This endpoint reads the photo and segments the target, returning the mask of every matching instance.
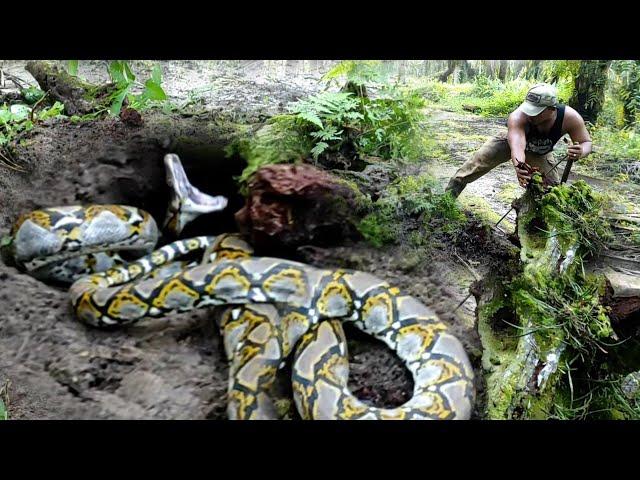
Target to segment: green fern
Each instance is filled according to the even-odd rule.
[[[321,141],[320,141],[312,148],[311,153],[314,159],[317,159],[321,153],[322,154],[329,146],[329,144],[325,142]]]
[[[321,79],[327,83],[338,83],[351,82],[357,85],[361,85],[377,83],[386,83],[387,77],[385,71],[383,61],[361,61],[347,60],[339,63],[327,72]]]

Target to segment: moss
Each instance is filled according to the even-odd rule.
[[[358,229],[365,239],[374,246],[379,248],[387,244],[396,243],[399,239],[401,232],[401,228],[394,206],[388,203],[380,205],[376,204],[375,211],[367,215],[361,220],[357,226]]]
[[[248,163],[246,167],[237,179],[242,192],[246,193],[246,185],[255,172],[263,166],[270,164],[285,163],[295,163],[309,157],[313,146],[310,138],[295,127],[295,117],[291,115],[278,115],[269,119],[265,125],[256,132],[253,136],[242,138],[234,142],[227,150],[227,156],[238,155]]]
[[[414,245],[423,244],[425,239],[438,232],[451,234],[461,227],[467,218],[458,207],[454,199],[447,193],[436,192],[438,187],[434,178],[426,174],[414,176],[411,175],[397,179],[388,186],[378,200],[370,205],[371,212],[363,218],[358,227],[363,236],[374,246],[379,247],[387,244],[400,243],[405,237],[409,237],[409,241]]]
[[[496,212],[488,201],[482,197],[464,193],[457,198],[463,209],[470,212],[484,224],[493,227],[499,221],[502,216]],[[515,228],[512,222],[505,218],[500,224],[501,229],[509,232],[513,232]]]
[[[487,379],[488,401],[487,415],[491,418],[546,418],[554,409],[563,410],[563,398],[556,398],[556,387],[565,374],[563,368],[569,355],[592,356],[602,342],[612,336],[613,332],[606,310],[599,302],[603,287],[603,278],[583,274],[581,266],[582,259],[594,251],[607,239],[610,232],[608,225],[602,219],[603,200],[583,182],[559,186],[546,191],[539,176],[535,176],[531,186],[518,202],[518,234],[522,245],[521,252],[522,269],[501,291],[505,296],[487,303],[478,316],[479,330],[487,356],[483,361]],[[496,315],[502,308],[512,312],[514,323],[521,329],[517,346],[505,344],[496,328]]]
[[[497,197],[501,200],[505,202],[510,203],[514,200],[520,195],[522,191],[518,184],[509,182],[502,184],[498,193]]]
[[[345,186],[351,190],[354,194],[355,214],[362,214],[371,211],[373,204],[369,195],[365,195],[360,189],[357,183],[351,180],[336,177],[335,181]]]

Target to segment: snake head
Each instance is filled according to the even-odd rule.
[[[186,225],[202,214],[223,210],[228,205],[228,199],[223,196],[212,196],[201,192],[189,182],[179,157],[174,154],[167,154],[164,158],[166,173],[166,181],[170,188],[171,197],[165,221],[164,227],[176,236],[180,234]]]

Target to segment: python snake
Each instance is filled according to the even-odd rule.
[[[463,346],[429,308],[372,275],[355,270],[325,269],[283,259],[253,256],[253,250],[242,238],[233,234],[177,240],[153,251],[159,236],[156,222],[147,212],[122,204],[43,208],[19,217],[11,232],[10,254],[16,266],[39,278],[72,283],[69,290],[74,313],[80,321],[95,327],[109,328],[131,324],[147,318],[212,306],[229,362],[228,415],[230,419],[270,419],[279,417],[269,392],[278,371],[293,353],[292,382],[295,406],[303,419],[469,419],[474,401],[473,372]],[[372,407],[359,400],[348,390],[348,353],[342,322],[352,322],[357,328],[385,343],[398,355],[414,378],[413,397],[402,406],[387,409]],[[227,199],[205,195],[189,185],[177,155],[166,155],[167,180],[173,191],[165,227],[177,234],[196,215],[225,208]],[[121,255],[139,257],[132,260],[123,259]]]

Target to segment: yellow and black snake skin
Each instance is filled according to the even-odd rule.
[[[270,419],[278,417],[269,395],[269,388],[286,359],[293,354],[292,383],[296,407],[303,419],[469,419],[474,401],[473,373],[463,346],[429,308],[374,276],[360,271],[317,268],[301,263],[276,258],[254,257],[251,247],[238,236],[198,237],[176,241],[153,251],[159,232],[151,215],[136,208],[116,205],[45,208],[22,216],[12,229],[11,253],[17,266],[40,278],[72,282],[69,292],[76,317],[88,325],[106,328],[131,324],[146,318],[213,306],[230,366],[228,394],[228,416],[232,419]],[[352,322],[357,328],[384,342],[400,357],[414,378],[413,398],[400,407],[388,409],[372,407],[357,399],[348,389],[348,351],[341,322]],[[116,254],[122,251],[143,257],[126,262]]]
[[[318,269],[304,264],[275,258],[255,258],[247,244],[237,237],[229,235],[218,237],[198,237],[174,242],[134,261],[110,267],[106,271],[84,275],[95,263],[88,261],[69,290],[74,310],[80,321],[99,327],[130,324],[144,318],[209,306],[237,305],[221,315],[220,325],[230,362],[229,417],[239,419],[272,418],[275,414],[267,391],[283,361],[295,350],[293,383],[296,405],[302,417],[312,419],[390,418],[440,419],[469,418],[473,400],[472,372],[466,355],[458,340],[446,332],[446,327],[427,307],[371,275],[359,271]],[[104,227],[103,246],[111,250],[148,248],[157,232],[152,217],[132,207],[110,206],[43,209],[22,217],[13,230],[15,255],[26,268],[58,267],[49,271],[53,274],[63,271],[71,253],[84,254],[80,244],[95,252],[99,247],[93,233]],[[383,341],[399,355],[414,377],[414,395],[405,405],[392,409],[373,408],[358,400],[347,390],[348,366],[346,344],[341,326],[342,321],[351,321],[360,329]],[[204,262],[174,263],[189,252],[206,251]],[[65,272],[63,276],[68,279],[73,273]]]

